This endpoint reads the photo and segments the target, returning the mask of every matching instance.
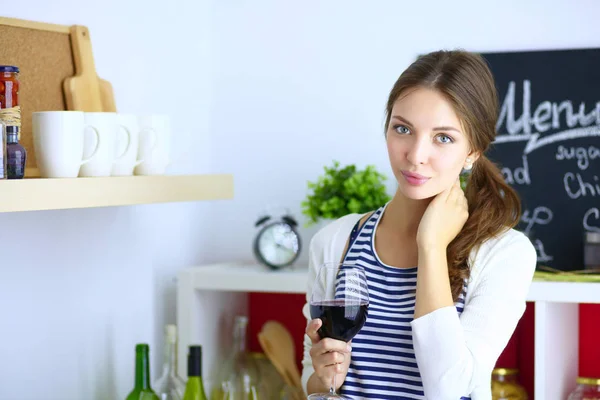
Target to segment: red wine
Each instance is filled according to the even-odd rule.
[[[322,321],[322,325],[318,332],[321,338],[329,337],[347,342],[355,336],[365,324],[368,312],[367,313],[368,304],[356,302],[346,302],[343,300],[332,300],[310,304],[310,311],[312,319],[320,318]]]

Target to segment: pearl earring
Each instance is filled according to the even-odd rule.
[[[471,170],[472,168],[471,158],[467,158],[466,160],[467,164],[464,167],[465,170]]]

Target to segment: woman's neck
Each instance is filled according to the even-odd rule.
[[[416,237],[419,225],[422,217],[429,204],[433,198],[419,200],[415,200],[407,198],[398,190],[393,198],[387,206],[379,224],[385,225],[387,231],[403,236]]]

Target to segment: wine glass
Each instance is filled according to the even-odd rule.
[[[312,319],[320,318],[323,326],[317,331],[322,340],[326,337],[348,342],[359,332],[366,322],[369,298],[366,274],[363,268],[355,264],[341,263],[325,263],[320,268],[313,284],[312,294],[310,300],[310,311]],[[336,375],[334,374],[329,393],[316,393],[308,396],[308,400],[349,399],[336,393]]]

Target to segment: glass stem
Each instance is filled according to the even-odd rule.
[[[336,375],[335,371],[332,380],[332,385],[330,389],[330,394],[336,395],[336,377],[337,373]]]

